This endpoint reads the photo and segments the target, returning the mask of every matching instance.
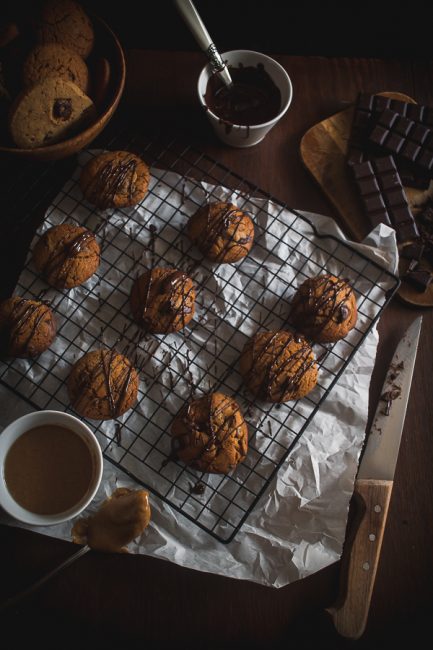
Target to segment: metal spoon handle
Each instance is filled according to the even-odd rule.
[[[231,86],[233,82],[227,68],[200,17],[192,1],[190,0],[175,0],[175,3],[184,20],[201,48],[206,54],[209,60],[213,72],[218,74],[227,86]]]
[[[29,596],[37,590],[63,569],[64,569],[91,550],[90,546],[85,545],[63,562],[42,577],[26,589],[13,596],[0,604],[0,611],[17,604],[19,602]]]

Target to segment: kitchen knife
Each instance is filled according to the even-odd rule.
[[[409,327],[397,347],[385,380],[383,389],[361,461],[354,488],[354,496],[363,511],[362,519],[351,543],[346,539],[341,565],[347,569],[346,592],[329,611],[337,631],[344,637],[358,639],[363,633],[366,625],[387,516],[392,487],[413,373],[422,321],[422,317],[418,317]]]

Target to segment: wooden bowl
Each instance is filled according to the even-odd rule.
[[[95,34],[95,47],[88,61],[89,71],[92,76],[92,67],[103,58],[108,61],[110,69],[110,78],[108,87],[101,105],[96,107],[98,111],[97,118],[86,129],[67,139],[51,145],[29,149],[18,148],[12,145],[8,146],[0,146],[0,154],[7,154],[15,157],[43,161],[59,160],[73,155],[89,145],[103,130],[113,115],[118,105],[124,89],[126,73],[125,57],[120,43],[114,33],[103,20],[95,16],[91,16]]]

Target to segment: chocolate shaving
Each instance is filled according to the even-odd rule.
[[[117,445],[118,446],[122,445],[121,444],[122,431],[120,423],[116,423],[115,428],[115,441]]]

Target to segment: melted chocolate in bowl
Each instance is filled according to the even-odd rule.
[[[206,106],[224,122],[244,126],[263,124],[275,118],[281,110],[281,95],[280,91],[264,68],[263,63],[256,66],[244,66],[240,63],[238,67],[228,66],[233,82],[233,86],[229,88],[223,84],[219,77],[215,74],[210,77],[206,88],[205,99]]]
[[[95,467],[90,449],[81,436],[67,428],[55,425],[43,425],[31,429],[23,434],[13,443],[6,456],[4,468],[5,482],[10,493],[17,503],[27,510],[36,514],[52,515],[67,511],[81,501],[87,494],[95,475]]]

